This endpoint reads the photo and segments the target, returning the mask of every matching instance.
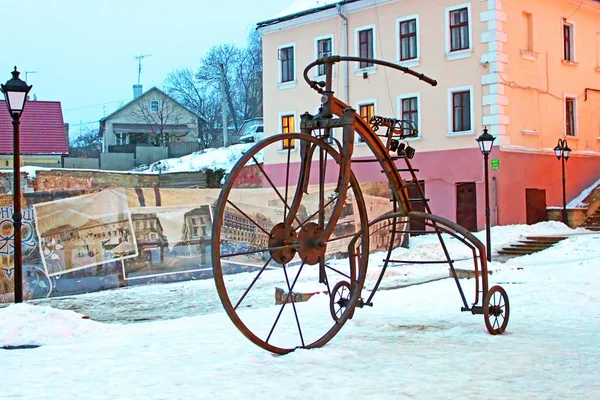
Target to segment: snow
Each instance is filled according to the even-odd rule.
[[[599,186],[600,186],[600,179],[580,193],[581,194],[567,204],[568,209],[569,208],[585,208],[589,205],[587,203],[583,203],[583,201],[593,190]]]
[[[34,344],[40,348],[23,350],[0,350],[4,382],[0,398],[173,399],[232,398],[261,399],[349,398],[382,399],[512,398],[561,399],[600,398],[600,348],[598,344],[600,321],[600,235],[583,230],[572,230],[559,222],[546,222],[530,226],[520,225],[492,227],[492,243],[495,249],[522,236],[572,234],[546,251],[491,264],[490,285],[501,284],[508,293],[512,313],[505,335],[488,335],[482,316],[459,312],[462,302],[452,278],[393,290],[399,284],[410,284],[447,276],[447,266],[391,266],[373,301],[375,306],[356,310],[354,316],[326,346],[312,350],[299,350],[285,356],[275,356],[256,346],[240,334],[220,306],[213,280],[142,286],[59,299],[48,299],[44,306],[32,302],[0,308],[0,346]],[[437,259],[441,254],[433,234],[412,239],[410,249],[398,249],[404,259]],[[244,311],[244,316],[263,325],[276,306]],[[373,284],[382,255],[372,254],[366,288]],[[134,323],[126,316],[135,309],[138,316],[157,317],[161,320]],[[301,306],[317,312],[325,296],[316,296]],[[460,280],[469,302],[474,294],[474,280]],[[447,246],[460,257],[462,249],[450,239]],[[79,313],[58,308],[79,309]],[[81,319],[84,313],[93,319]]]
[[[228,147],[212,148],[205,149],[179,158],[174,158],[157,161],[147,166],[137,168],[135,172],[148,173],[160,173],[193,172],[198,172],[208,170],[223,170],[228,173],[244,152],[254,145],[254,143],[249,144],[240,144],[232,145]],[[253,164],[250,161],[247,165]],[[260,158],[259,162],[263,162]]]

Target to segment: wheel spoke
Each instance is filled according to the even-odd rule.
[[[251,218],[238,207],[233,203],[229,200],[227,200],[227,203],[231,205],[233,207],[251,222],[255,225],[268,236],[270,236],[270,233],[268,232],[261,226]]]
[[[238,256],[243,255],[247,255],[265,252],[267,252],[286,249],[287,248],[294,248],[299,246],[296,244],[288,244],[290,245],[279,246],[256,250],[251,250],[243,252],[240,252],[228,254],[221,254],[220,257],[223,258]]]
[[[301,272],[305,264],[304,262],[303,262],[300,267],[298,272],[284,301],[270,331],[268,336],[267,337],[265,342],[268,343],[273,332],[279,320],[286,305],[289,300],[292,291]]]
[[[291,150],[291,146],[288,146],[287,153],[287,161],[286,174],[285,195],[285,200],[287,201],[288,196],[289,182],[290,162]],[[283,216],[284,214],[284,220],[287,220],[287,211],[289,208],[286,202],[284,202],[284,211]]]
[[[304,347],[305,345],[300,324],[299,319],[295,305],[295,302],[292,298],[292,306],[294,313],[299,333],[302,345]],[[286,281],[286,284],[288,288],[288,293],[291,294],[292,292],[292,288],[290,287],[289,280],[286,267],[287,266],[283,265],[283,269]]]
[[[270,257],[253,280],[250,285],[243,294],[236,304],[234,308],[236,310],[251,289],[259,278],[268,265],[272,259],[272,257]]]
[[[260,163],[259,164],[254,156],[252,158],[256,164],[271,186],[277,195],[284,204],[284,209],[290,210],[291,209],[289,205],[287,203],[287,199],[284,199],[279,191],[273,183],[269,176],[266,173],[262,167]],[[300,225],[300,222],[296,215],[294,218]]]

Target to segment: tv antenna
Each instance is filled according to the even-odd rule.
[[[135,56],[135,59],[138,60],[138,86],[140,83],[141,70],[142,60],[143,58],[151,56],[151,54],[144,54],[146,55],[141,55]]]
[[[25,82],[27,82],[28,73],[29,74],[33,74],[38,72],[36,71],[25,71]]]

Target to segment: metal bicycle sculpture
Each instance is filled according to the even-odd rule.
[[[368,62],[399,70],[433,86],[437,85],[436,81],[407,68],[385,61],[346,56],[327,56],[313,62],[304,69],[304,80],[321,95],[321,105],[317,114],[304,113],[301,117],[301,132],[272,135],[258,143],[244,153],[228,175],[214,207],[212,234],[212,261],[215,283],[221,302],[233,323],[253,343],[273,353],[284,354],[299,348],[321,347],[333,338],[358,307],[370,306],[388,266],[398,263],[448,263],[464,305],[460,310],[484,315],[485,325],[491,334],[503,333],[508,323],[509,303],[505,290],[498,285],[489,289],[485,246],[466,229],[444,218],[433,215],[425,202],[426,213],[412,210],[407,188],[412,184],[424,195],[409,161],[412,156],[401,140],[416,135],[417,129],[411,122],[376,116],[367,122],[333,94],[332,87],[332,66],[339,62]],[[367,210],[368,201],[351,167],[360,162],[374,162],[379,164],[391,191],[393,210],[369,221]],[[392,259],[394,250],[405,234],[422,233],[424,224],[427,233],[437,234],[445,260],[400,261]],[[468,248],[473,260],[475,279],[475,301],[468,304],[442,234],[458,240]],[[383,246],[386,255],[378,278],[366,300],[362,297],[367,271],[371,236],[376,237],[378,233],[385,233],[388,240]],[[352,160],[357,135],[367,145],[374,158]],[[325,66],[325,80],[317,82],[309,78],[309,71],[316,66]],[[400,171],[410,171],[415,180],[408,182],[402,178]],[[280,299],[273,308],[272,289],[277,289]],[[403,158],[409,169],[399,169],[395,162]],[[342,130],[341,141],[336,138],[335,131]],[[421,232],[411,229],[418,221]],[[377,134],[383,126],[386,134]]]

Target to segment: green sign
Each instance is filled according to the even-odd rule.
[[[493,159],[492,158],[491,163],[492,170],[498,170],[500,166],[500,164],[499,159]]]

